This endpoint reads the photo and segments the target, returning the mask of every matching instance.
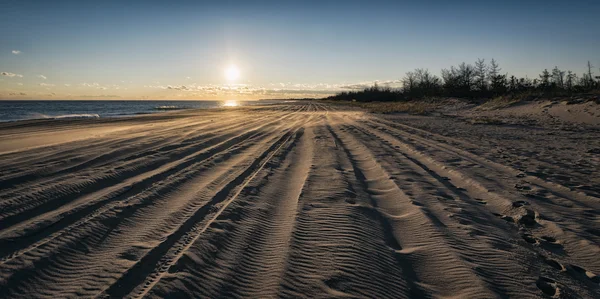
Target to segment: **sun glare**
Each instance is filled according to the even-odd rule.
[[[239,103],[237,101],[233,100],[228,100],[223,103],[223,107],[235,107],[239,106]]]
[[[238,79],[240,75],[240,72],[236,65],[230,65],[225,71],[225,75],[226,79],[230,81],[234,81]]]

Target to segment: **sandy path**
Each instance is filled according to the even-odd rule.
[[[457,139],[360,112],[336,110],[316,102],[285,105],[173,113],[116,120],[93,120],[20,123],[1,125],[0,159],[0,298],[110,297],[305,298],[491,298],[495,297],[536,298],[592,298],[600,296],[600,235],[600,201],[593,192],[584,193],[539,174],[525,173],[490,155],[482,155],[478,139]],[[22,133],[25,141],[14,143]]]

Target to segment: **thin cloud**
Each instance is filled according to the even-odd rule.
[[[41,86],[47,87],[51,87],[55,86],[54,84],[42,83],[38,84]]]
[[[368,84],[360,83],[358,84],[352,84],[341,86],[342,89],[359,90],[360,90],[373,86],[373,84]]]
[[[117,95],[105,95],[102,94],[98,95],[81,95],[78,97],[85,98],[121,98],[121,96]]]
[[[383,81],[376,80],[372,81],[353,84],[349,84],[338,87],[342,89],[357,90],[361,90],[367,88],[372,87],[375,85],[392,88],[395,87],[399,87],[399,84],[403,83],[402,82],[401,80],[391,80]]]
[[[85,83],[81,83],[80,86],[91,88],[93,88],[101,90],[105,90],[113,88],[116,89],[120,89],[120,86],[115,84],[109,85],[102,85],[96,82],[92,83],[88,83],[84,82]]]
[[[47,79],[47,77],[43,75],[38,75],[37,77],[42,79],[45,80]]]
[[[12,50],[12,54],[17,55],[21,54],[22,52],[19,50]]]
[[[392,86],[397,86],[397,85],[402,83],[402,80],[389,80],[385,81],[375,81],[376,83],[380,85],[394,87]]]
[[[2,76],[13,77],[17,77],[22,78],[23,76],[23,75],[7,72],[2,72],[0,73]]]
[[[93,83],[82,83],[81,85],[85,87],[88,87],[99,88],[99,89],[103,87],[98,83],[96,82]]]
[[[401,80],[376,80],[374,81],[366,81],[354,84],[350,83],[328,84],[330,83],[304,83],[278,82],[270,83],[265,86],[246,84],[218,84],[198,85],[194,83],[175,85],[144,85],[145,88],[162,89],[170,91],[169,96],[173,97],[201,97],[224,96],[244,96],[249,95],[253,96],[278,97],[321,97],[334,94],[338,92],[350,89],[353,90],[358,90],[371,87],[375,84],[384,87],[394,88],[401,84]]]
[[[343,85],[317,83],[319,84],[293,84],[288,82],[281,84],[270,84],[270,88],[259,86],[255,86],[248,84],[238,84],[216,85],[211,84],[202,86],[194,84],[184,85],[150,86],[144,86],[150,88],[160,88],[173,91],[179,91],[185,93],[171,94],[171,96],[178,97],[200,97],[223,96],[247,96],[288,97],[321,97],[334,94]]]
[[[173,86],[169,85],[168,84],[167,89],[182,90],[189,90],[191,89],[183,85],[179,86]]]
[[[261,94],[312,94],[325,95],[334,94],[335,92],[328,90],[262,90]]]
[[[145,88],[149,88],[164,89],[168,89],[168,86],[156,85],[144,85]]]

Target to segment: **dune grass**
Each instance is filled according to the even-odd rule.
[[[400,102],[364,102],[342,101],[326,101],[328,104],[355,107],[363,109],[369,112],[385,114],[396,113],[405,113],[421,115],[426,115],[432,112],[442,104],[434,101],[420,101]]]

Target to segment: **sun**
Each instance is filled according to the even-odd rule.
[[[240,75],[240,72],[236,65],[230,65],[225,71],[225,76],[228,81],[234,81],[238,79]]]
[[[237,101],[233,100],[228,100],[223,103],[223,107],[235,107],[239,106],[239,103]]]

